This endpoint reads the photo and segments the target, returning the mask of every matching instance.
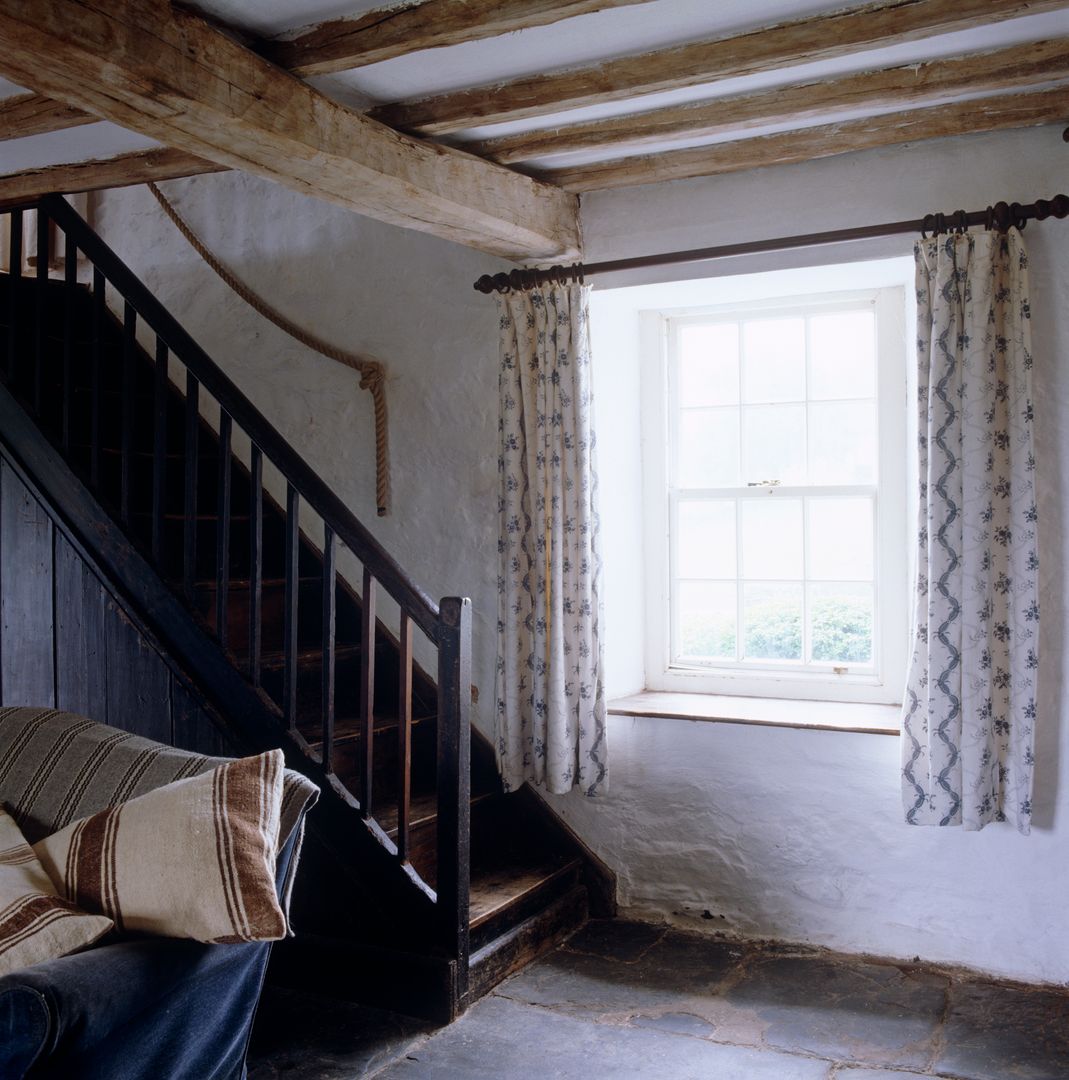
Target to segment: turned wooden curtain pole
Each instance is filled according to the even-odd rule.
[[[934,213],[918,219],[799,235],[584,264],[579,263],[545,269],[517,269],[510,272],[482,276],[473,284],[476,290],[484,293],[520,291],[546,284],[564,284],[584,281],[586,277],[620,271],[704,261],[729,257],[825,245],[908,233],[937,234],[952,231],[963,231],[974,225],[1004,231],[1013,226],[1021,228],[1030,220],[1043,220],[1049,217],[1061,219],[1069,216],[1069,196],[1060,194],[1049,200],[1040,199],[1028,204],[999,202],[983,210],[968,212],[961,210],[948,214]]]

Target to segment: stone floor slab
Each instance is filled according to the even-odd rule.
[[[715,1025],[706,1019],[693,1014],[676,1012],[665,1012],[651,1016],[644,1015],[633,1018],[631,1022],[633,1026],[649,1028],[677,1034],[682,1034],[700,1037],[711,1037],[715,1035]]]
[[[958,983],[952,990],[943,1048],[935,1063],[936,1070],[969,1076],[971,1080],[1065,1080],[1069,1075],[1069,995],[1054,991],[1034,990],[978,981]]]
[[[397,1058],[433,1029],[432,1025],[396,1014],[310,994],[270,986],[265,988],[258,1011],[249,1057],[248,1080],[348,1080],[368,1075]]]
[[[723,1045],[691,1037],[593,1022],[491,996],[474,1006],[466,1015],[378,1075],[385,1080],[531,1080],[535,1077],[559,1080],[739,1080],[827,1080],[827,1062],[745,1047]]]
[[[631,962],[564,949],[556,951],[499,986],[498,993],[509,998],[543,1006],[561,1008],[581,1015],[629,1014],[659,1010],[690,1000],[712,999],[727,976],[736,968],[744,952],[736,945],[679,932],[670,932]]]
[[[946,979],[919,971],[863,961],[810,956],[763,956],[759,954],[745,966],[742,976],[723,993],[724,1008],[709,1016],[717,1025],[717,1038],[745,1042],[758,1038],[762,1044],[799,1052],[807,1052],[851,1063],[922,1069],[932,1060],[945,1006]]]
[[[624,962],[632,962],[637,960],[666,935],[667,927],[660,925],[616,919],[597,919],[589,922],[565,943],[564,950],[582,952]]]

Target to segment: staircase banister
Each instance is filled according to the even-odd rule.
[[[148,290],[103,239],[96,234],[60,195],[47,195],[38,204],[66,235],[73,236],[77,245],[167,345],[178,361],[183,364],[298,491],[302,499],[316,512],[432,641],[438,642],[439,606],[413,581],[348,508],[178,322]]]

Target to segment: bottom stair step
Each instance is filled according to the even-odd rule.
[[[565,879],[576,877],[582,863],[577,857],[561,864],[560,859],[547,858],[532,864],[518,867],[508,866],[487,869],[482,872],[473,868],[471,884],[469,925],[473,931],[481,928],[509,909],[533,899],[536,893],[550,890]]]
[[[586,923],[589,917],[587,888],[582,885],[575,885],[551,903],[475,951],[470,958],[468,1002],[472,1002],[484,995],[505,978],[552,949]]]

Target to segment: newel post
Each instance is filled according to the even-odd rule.
[[[438,708],[437,783],[438,799],[437,838],[438,844],[437,907],[442,943],[456,962],[456,990],[458,1005],[465,998],[468,986],[470,854],[470,718],[471,696],[471,601],[465,598],[447,597],[440,601],[438,629]]]

